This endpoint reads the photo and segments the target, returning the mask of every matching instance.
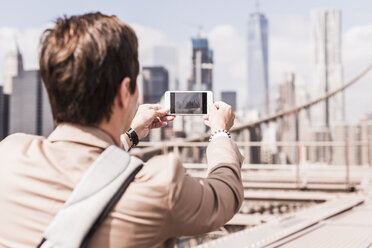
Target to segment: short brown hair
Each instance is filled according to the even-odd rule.
[[[54,28],[45,30],[41,39],[40,62],[40,70],[41,76],[48,92],[54,119],[56,123],[67,122],[85,125],[98,125],[104,118],[109,121],[112,111],[113,102],[123,78],[128,76],[131,80],[129,92],[134,93],[136,88],[136,79],[139,72],[138,51],[138,43],[136,35],[133,29],[119,20],[116,16],[107,16],[98,12],[75,16],[58,18]]]

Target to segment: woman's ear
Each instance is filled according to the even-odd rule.
[[[120,107],[125,109],[127,108],[129,104],[130,88],[130,79],[129,77],[125,77],[122,81],[120,86],[117,98],[118,103]]]

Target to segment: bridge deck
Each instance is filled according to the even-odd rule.
[[[339,198],[330,199],[325,202],[284,217],[271,220],[268,218],[267,223],[222,237],[218,239],[204,244],[198,247],[237,247],[281,247],[285,248],[300,247],[323,247],[327,248],[340,247],[354,248],[365,247],[372,247],[372,176],[372,170],[367,177],[369,179],[363,183],[363,189],[360,193],[346,194]],[[253,221],[247,217],[238,215],[231,222],[244,223],[244,221]],[[368,196],[365,194],[369,192]]]
[[[276,243],[291,238],[295,238],[294,242],[301,239],[296,239],[298,234],[301,232],[305,232],[308,228],[327,223],[323,221],[348,210],[364,202],[364,197],[357,195],[351,196],[327,202],[294,214],[291,216],[282,218],[248,229],[229,235],[208,243],[204,244],[198,247],[211,247],[215,248],[234,247],[280,247],[280,245],[288,245],[291,243]],[[300,245],[287,247],[321,247],[323,246],[313,246],[311,241],[307,243],[307,238]],[[319,235],[323,235],[327,237],[329,235],[328,230],[321,230]],[[370,237],[372,240],[372,232]],[[339,247],[337,246],[329,246],[332,247]],[[349,227],[350,230],[353,226]]]
[[[372,202],[369,202],[337,217],[322,222],[310,228],[288,238],[270,245],[269,247],[281,247],[285,248],[306,247],[336,247],[341,248],[364,247],[368,247],[372,246]]]

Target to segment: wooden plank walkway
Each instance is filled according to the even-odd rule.
[[[296,213],[291,216],[280,218],[270,222],[232,234],[226,236],[199,246],[197,247],[204,248],[210,247],[217,248],[232,247],[237,248],[242,247],[268,247],[276,242],[294,235],[315,225],[324,220],[348,210],[364,202],[364,197],[360,195],[354,195],[352,196],[346,197],[321,204],[315,206]],[[300,248],[305,246],[296,246]]]
[[[357,248],[372,247],[372,191],[371,189],[369,195],[363,204],[333,218],[323,221],[307,230],[305,230],[273,244],[267,247],[295,248],[300,247],[308,248],[313,247],[331,248],[333,247],[344,248]]]
[[[367,179],[363,183],[363,191],[347,195],[340,198],[334,199],[307,209],[297,212],[292,215],[272,220],[265,224],[234,233],[210,242],[203,244],[197,247],[211,247],[215,248],[230,247],[263,247],[272,248],[276,247],[291,248],[295,248],[299,247],[304,248],[318,247],[323,248],[368,248],[372,247],[372,171],[367,174]],[[233,222],[239,222],[236,218]],[[239,220],[244,222],[243,217]]]
[[[300,247],[308,248],[313,247],[331,248],[335,247],[340,248],[355,248],[372,247],[372,202],[366,203],[354,209],[334,218],[322,222],[313,227],[298,233],[297,234],[275,243],[267,247],[295,248]]]

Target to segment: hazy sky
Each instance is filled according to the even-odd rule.
[[[239,103],[242,104],[246,93],[247,76],[246,31],[249,14],[256,10],[255,1],[247,0],[221,1],[217,0],[181,1],[159,0],[115,1],[111,0],[101,1],[94,0],[86,1],[69,0],[61,1],[8,1],[0,0],[0,84],[3,73],[3,57],[10,48],[13,37],[17,38],[24,60],[26,69],[37,68],[37,50],[40,33],[58,17],[64,15],[80,14],[92,11],[100,11],[106,14],[115,14],[123,21],[132,25],[139,36],[141,65],[149,65],[153,64],[153,46],[163,44],[176,46],[179,51],[179,70],[180,82],[184,85],[191,72],[191,49],[190,38],[196,34],[201,25],[215,54],[214,87],[217,96],[222,89],[239,91]],[[342,53],[344,69],[344,77],[346,81],[362,69],[372,62],[372,1],[364,0],[313,1],[307,0],[261,0],[259,9],[267,16],[269,23],[269,76],[271,86],[283,82],[285,72],[293,72],[305,81],[307,89],[311,89],[312,77],[312,46],[310,11],[314,8],[336,8],[342,11]],[[365,112],[371,112],[372,72],[346,93],[346,112],[349,120],[359,120]]]

